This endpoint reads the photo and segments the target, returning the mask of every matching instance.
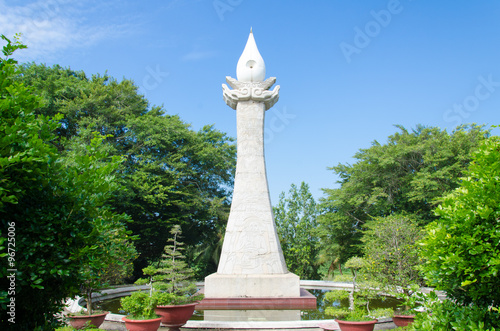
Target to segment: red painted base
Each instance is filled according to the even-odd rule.
[[[278,310],[299,309],[304,310],[317,308],[316,297],[301,287],[300,292],[300,297],[267,298],[266,297],[260,298],[250,297],[228,298],[204,298],[196,307],[197,310],[224,310],[245,309],[249,310],[258,309],[271,309]]]

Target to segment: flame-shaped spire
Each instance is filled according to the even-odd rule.
[[[265,77],[265,64],[263,59],[259,52],[251,29],[246,45],[240,58],[237,64],[237,68],[236,73],[238,81],[245,82],[260,82],[264,81]]]

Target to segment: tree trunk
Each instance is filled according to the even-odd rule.
[[[349,295],[349,310],[354,311],[354,294],[356,286],[356,279],[357,275],[355,271],[353,271],[354,276],[353,279],[353,286],[352,290]]]
[[[88,315],[91,315],[92,313],[92,301],[91,294],[92,296],[92,291],[91,289],[87,289],[86,291],[87,301],[86,303],[87,307],[87,311]]]

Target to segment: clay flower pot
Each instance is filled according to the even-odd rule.
[[[106,315],[110,312],[107,312],[103,313],[90,315],[72,316],[67,316],[72,327],[76,329],[81,329],[90,324],[91,325],[95,326],[97,329],[104,322]]]
[[[409,325],[412,323],[413,323],[415,315],[394,315],[392,318],[393,321],[396,326],[400,327]]]
[[[163,325],[169,327],[169,331],[179,331],[179,328],[185,324],[193,314],[196,306],[199,302],[194,303],[181,305],[169,305],[157,306],[155,310],[156,314],[161,316],[161,321]]]
[[[161,318],[150,319],[146,320],[134,320],[123,317],[122,319],[125,323],[126,329],[129,331],[155,331],[159,329],[161,321]]]
[[[374,327],[377,322],[376,318],[375,320],[369,321],[357,321],[359,322],[351,321],[347,321],[335,320],[338,324],[341,330],[342,331],[373,331]]]

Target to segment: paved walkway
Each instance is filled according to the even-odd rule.
[[[187,331],[214,331],[235,330],[254,331],[273,330],[277,330],[273,328],[266,329],[258,328],[260,329],[250,328],[243,329],[227,328],[197,328],[195,329],[191,328],[181,328],[182,330]],[[115,330],[126,331],[124,323],[118,322],[105,321],[100,328],[104,330]],[[380,323],[375,326],[374,330],[381,330],[394,329],[397,327],[391,322],[384,323]],[[323,329],[316,327],[298,327],[288,330],[301,331],[319,331]],[[166,327],[160,327],[159,331],[165,331],[169,329]]]

